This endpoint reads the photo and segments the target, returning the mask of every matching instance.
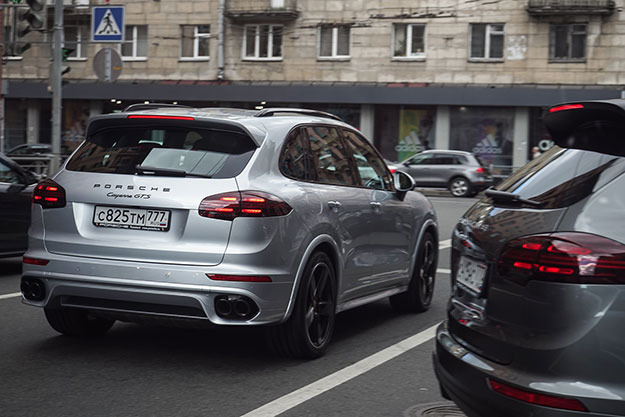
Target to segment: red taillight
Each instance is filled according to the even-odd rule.
[[[488,381],[490,386],[494,391],[506,396],[522,401],[543,406],[562,409],[585,412],[589,410],[578,400],[543,394],[536,393],[523,390],[493,380],[489,378]]]
[[[534,279],[557,282],[576,283],[611,284],[625,284],[625,245],[603,237],[585,233],[566,232],[560,233],[528,236],[512,240],[506,244],[502,251],[498,264],[498,272],[503,277],[522,282]]]
[[[199,211],[200,216],[227,220],[232,220],[237,217],[265,217],[282,216],[288,214],[292,209],[289,205],[281,200],[277,197],[270,194],[258,191],[244,191],[242,192],[232,192],[215,195],[204,198],[200,204]]]
[[[482,167],[478,167],[475,172],[477,173],[481,173],[482,174],[487,172],[487,170],[486,169]]]
[[[213,280],[223,281],[246,282],[272,282],[271,278],[267,276],[253,276],[233,275],[211,274],[206,273],[206,276]]]
[[[581,104],[571,104],[567,105],[562,105],[554,107],[553,107],[548,111],[552,113],[565,110],[580,109],[584,108],[585,107]]]
[[[194,118],[193,117],[183,116],[171,116],[151,115],[130,115],[126,118],[133,119],[155,119],[176,120],[194,120]]]
[[[40,259],[25,257],[23,257],[23,263],[28,264],[42,266],[46,266],[49,262],[49,260]]]
[[[32,203],[41,205],[44,208],[60,208],[66,205],[65,189],[50,179],[46,179],[38,184],[33,191]]]

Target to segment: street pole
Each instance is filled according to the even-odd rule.
[[[61,142],[61,121],[62,99],[62,78],[61,74],[62,68],[62,53],[63,31],[63,10],[64,4],[63,0],[55,0],[54,13],[54,23],[52,57],[53,61],[52,70],[50,76],[52,87],[52,148],[53,158],[50,165],[49,174],[54,174],[60,166]]]
[[[0,152],[5,152],[5,119],[4,108],[5,100],[3,88],[3,73],[2,73],[4,62],[4,38],[3,40],[4,32],[4,7],[0,7],[0,28],[3,30],[0,30],[0,98]],[[4,4],[6,0],[0,0],[0,3]]]

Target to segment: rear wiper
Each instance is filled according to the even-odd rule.
[[[488,188],[485,192],[485,196],[492,198],[495,202],[510,203],[518,203],[525,204],[537,207],[543,205],[543,203],[538,201],[527,199],[522,198],[517,194]]]
[[[161,168],[148,166],[136,165],[136,172],[142,175],[158,175],[176,177],[185,177],[189,176],[194,177],[211,178],[210,176],[206,175],[190,173],[183,170],[167,168]]]

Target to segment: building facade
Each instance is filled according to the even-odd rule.
[[[496,173],[505,174],[529,160],[532,146],[546,150],[551,144],[540,120],[544,107],[560,102],[621,97],[625,80],[625,0],[351,0],[138,0],[114,2],[125,7],[124,43],[93,43],[92,6],[107,6],[106,0],[65,0],[64,35],[69,57],[64,64],[72,69],[64,77],[62,134],[65,151],[71,151],[83,138],[86,120],[90,115],[121,110],[129,104],[147,101],[185,104],[194,106],[279,107],[305,107],[331,111],[363,131],[390,161],[401,160],[424,148],[459,149],[475,152],[494,165]],[[48,30],[24,36],[33,46],[21,54],[15,53],[15,8],[5,12],[5,55],[3,68],[5,107],[3,150],[24,142],[50,142],[51,95],[48,86],[53,8],[48,9]],[[104,48],[113,48],[121,55],[122,67],[118,78],[110,82],[100,80],[94,69],[94,56]]]

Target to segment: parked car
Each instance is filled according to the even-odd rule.
[[[46,144],[37,143],[33,144],[21,144],[14,147],[7,151],[6,154],[11,157],[40,156],[47,156],[52,153],[52,149],[51,144]]]
[[[469,417],[582,416],[621,416],[625,415],[625,277],[625,145],[622,135],[625,127],[625,100],[612,100],[562,104],[550,108],[544,116],[544,122],[557,145],[491,190],[462,217],[452,235],[452,292],[446,320],[437,330],[434,358],[435,370],[444,395],[454,400]]]
[[[476,155],[469,152],[448,150],[428,150],[419,153],[399,163],[389,164],[389,169],[405,172],[412,176],[418,187],[425,187],[448,188],[452,195],[456,197],[470,197],[487,188],[493,184],[493,179],[489,167]]]
[[[38,178],[22,168],[4,154],[0,153],[0,257],[19,256],[27,250],[27,234],[30,223],[31,201],[33,188],[37,182]]]
[[[419,193],[411,192],[415,183],[404,173],[391,174],[376,149],[357,130],[326,113],[299,109],[267,109],[260,111],[228,109],[199,109],[138,105],[124,112],[93,117],[88,123],[85,141],[54,177],[39,183],[33,196],[33,218],[28,251],[24,256],[22,287],[24,303],[43,308],[49,324],[62,334],[86,336],[105,333],[116,320],[139,321],[149,318],[168,322],[183,321],[216,325],[265,325],[268,343],[277,351],[288,356],[312,358],[323,354],[333,333],[336,313],[387,297],[398,311],[427,311],[432,298],[438,251],[437,221],[431,203]]]

